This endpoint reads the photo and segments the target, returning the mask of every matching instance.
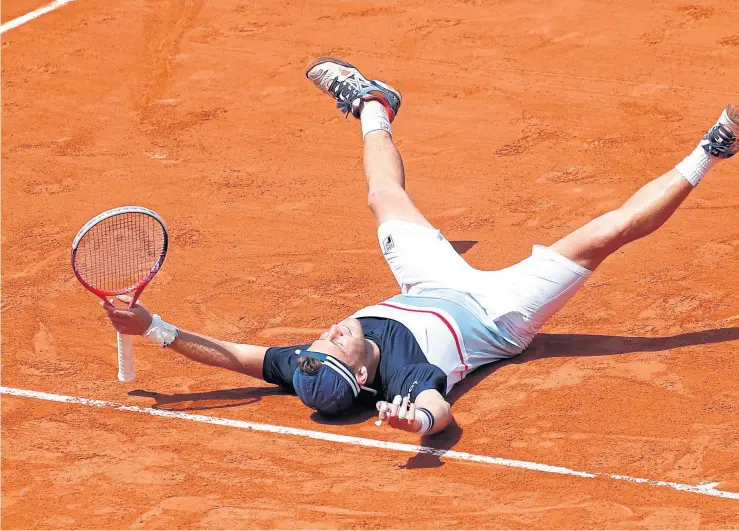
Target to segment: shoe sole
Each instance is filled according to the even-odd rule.
[[[359,71],[356,67],[346,62],[336,58],[326,56],[322,56],[315,59],[308,64],[305,69],[305,74],[308,78],[308,72],[312,69],[319,64],[326,62],[333,62],[338,64],[346,68],[350,68]]]
[[[353,69],[360,73],[364,77],[359,70],[354,65],[336,58],[327,56],[322,56],[313,60],[306,66],[305,71],[306,78],[308,78],[308,72],[318,65],[325,62],[332,62],[344,67]],[[382,81],[378,80],[373,80],[380,86],[385,89],[394,94],[398,97],[400,103],[402,104],[402,95],[398,90],[391,87]]]

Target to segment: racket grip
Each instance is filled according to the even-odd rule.
[[[122,382],[129,382],[134,380],[135,376],[133,354],[133,345],[131,336],[117,333],[118,357],[118,380]]]

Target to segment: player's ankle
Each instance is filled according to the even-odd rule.
[[[379,130],[384,131],[392,136],[392,132],[390,122],[387,111],[381,102],[374,100],[364,101],[360,117],[361,122],[363,139],[371,132]]]
[[[723,159],[713,156],[706,152],[702,145],[698,145],[691,154],[684,158],[675,168],[693,187],[697,186],[715,165]]]

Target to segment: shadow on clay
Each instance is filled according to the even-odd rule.
[[[449,242],[458,254],[462,255],[464,254],[475,245],[479,242],[476,241],[466,240],[454,240]]]
[[[440,460],[444,452],[453,448],[462,437],[463,430],[454,421],[443,432],[433,435],[421,437],[420,445],[433,451],[434,453],[421,452],[409,458],[406,464],[401,466],[401,468],[410,469],[419,469],[438,468],[444,465],[444,462]]]
[[[374,396],[372,399],[368,399],[365,404],[357,404],[350,409],[339,416],[334,417],[322,415],[315,411],[312,412],[310,416],[311,420],[319,424],[326,425],[354,425],[364,423],[373,418],[378,414],[375,408]]]
[[[128,393],[129,396],[152,398],[155,402],[151,407],[157,409],[180,411],[189,411],[206,410],[238,407],[258,402],[262,397],[285,394],[290,394],[278,387],[249,387],[202,392],[175,394],[165,394],[139,389],[133,390]],[[195,404],[186,405],[189,401]]]
[[[577,334],[539,334],[534,340],[528,349],[517,358],[522,358],[518,362],[541,358],[572,356],[591,356],[624,354],[636,352],[655,352],[690,346],[718,343],[739,340],[739,327],[729,327],[679,334],[674,336],[654,337],[620,336]]]

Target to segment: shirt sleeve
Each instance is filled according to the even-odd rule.
[[[265,355],[263,365],[263,377],[266,382],[274,384],[294,392],[294,388],[292,382],[294,373],[297,368],[297,361],[300,356],[300,352],[308,349],[309,344],[285,347],[273,347],[268,349]]]
[[[438,367],[429,363],[419,363],[404,366],[398,369],[390,378],[387,388],[387,395],[386,400],[391,402],[396,395],[404,397],[410,393],[410,401],[414,403],[417,397],[422,391],[430,389],[435,389],[444,397],[446,393],[447,375]]]

